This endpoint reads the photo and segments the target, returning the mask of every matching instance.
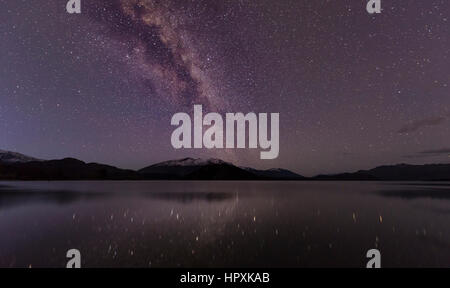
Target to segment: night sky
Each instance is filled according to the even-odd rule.
[[[260,168],[283,167],[305,175],[350,171],[397,163],[449,163],[450,156],[450,0],[382,0],[382,14],[369,15],[365,8],[367,1],[283,0],[82,0],[82,14],[68,14],[65,9],[67,0],[0,0],[0,149],[15,151],[43,159],[73,157],[89,162],[100,162],[124,168],[140,168],[156,162],[184,157],[221,158],[239,165]],[[228,150],[174,150],[169,137],[175,128],[169,124],[175,112],[192,112],[193,104],[202,104],[207,112],[280,112],[280,156],[274,160],[259,160],[260,149]]]

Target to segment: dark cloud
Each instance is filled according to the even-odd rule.
[[[407,124],[400,128],[397,132],[400,134],[405,134],[417,131],[421,129],[421,128],[428,127],[437,126],[445,122],[446,118],[446,117],[439,116],[437,117],[433,117],[416,121]]]
[[[420,151],[415,154],[403,156],[406,158],[423,158],[430,157],[445,156],[450,155],[450,148],[442,148],[440,149],[436,149],[426,150]]]
[[[450,148],[441,148],[443,149],[427,150],[419,152],[419,154],[427,155],[431,155],[450,154]]]

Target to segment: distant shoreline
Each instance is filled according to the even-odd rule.
[[[311,177],[306,177],[286,169],[276,168],[265,170],[260,170],[248,167],[240,167],[220,159],[210,159],[186,158],[162,162],[151,165],[139,170],[122,169],[108,165],[96,163],[86,163],[80,160],[72,158],[67,158],[59,160],[41,160],[18,153],[0,150],[0,181],[98,181],[228,181],[434,181],[450,181],[450,164],[434,164],[416,165],[402,164],[381,166],[368,170],[361,170],[354,172],[329,175],[319,175]]]

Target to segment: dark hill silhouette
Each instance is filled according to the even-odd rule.
[[[205,166],[205,167],[228,163],[218,159],[210,159],[206,160],[190,158],[184,158],[177,160],[172,160],[154,164],[145,168],[138,170],[138,172],[146,178],[167,179],[174,179],[185,178],[192,173]]]
[[[398,164],[400,165],[388,166],[383,166],[372,169],[368,171],[363,171],[373,176],[378,179],[387,180],[385,181],[394,180],[412,180],[410,179],[419,180],[432,180],[436,181],[441,180],[450,180],[450,164],[438,164],[418,165]]]
[[[0,163],[0,179],[23,180],[113,180],[138,179],[139,175],[134,171],[121,169],[111,166],[94,163],[88,163],[72,158],[66,158],[61,160],[39,161],[8,163]]]
[[[202,166],[198,169],[187,175],[186,179],[195,180],[260,180],[258,176],[233,165],[226,163],[220,164],[211,164],[206,166]]]
[[[366,180],[393,181],[450,181],[450,164],[433,164],[419,165],[397,164],[399,165],[384,166],[380,166],[370,170],[363,170],[353,173],[347,173],[332,175],[320,175],[313,178],[313,179],[318,180]]]
[[[245,167],[246,168],[241,168],[243,169],[257,175],[262,178],[269,179],[273,179],[275,178],[279,180],[302,180],[307,179],[306,177],[302,176],[291,171],[286,169],[277,168],[265,170],[259,170],[251,168]]]
[[[371,181],[382,180],[362,171],[357,171],[359,172],[351,173],[346,173],[331,175],[319,175],[312,178],[314,180],[334,180],[339,181],[337,180],[350,181]]]
[[[166,179],[209,180],[277,180],[290,179],[294,178],[299,179],[303,178],[303,177],[288,170],[281,169],[261,170],[250,168],[241,168],[219,159],[206,159],[208,160],[189,158],[184,158],[184,159],[161,162],[142,169],[138,171],[144,179]]]

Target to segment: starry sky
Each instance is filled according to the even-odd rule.
[[[82,0],[82,14],[68,14],[65,9],[67,0],[0,0],[0,149],[15,151],[44,159],[74,157],[87,162],[100,162],[134,170],[161,161],[186,157],[221,158],[239,165],[260,168],[283,167],[308,176],[370,168],[378,165],[400,163],[449,163],[450,159],[450,6],[449,0],[405,1],[382,0],[382,14],[370,15],[366,12],[366,1],[296,0]],[[274,160],[259,160],[260,149],[190,149],[174,150],[169,138],[174,128],[169,122],[175,112],[192,113],[194,104],[202,104],[205,112],[253,112],[280,113],[280,156]]]

